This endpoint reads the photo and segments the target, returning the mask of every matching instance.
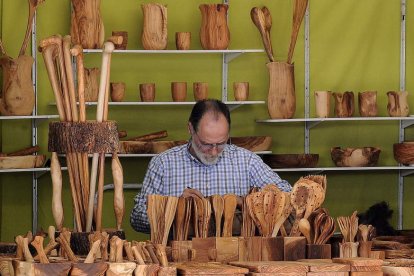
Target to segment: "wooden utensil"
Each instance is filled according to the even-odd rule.
[[[304,185],[299,182],[297,182],[293,187],[291,195],[291,203],[293,207],[295,210],[295,220],[292,227],[290,234],[290,236],[296,236],[299,234],[298,229],[299,220],[303,217],[309,200],[312,199],[313,195],[313,190],[306,185]]]
[[[295,0],[293,16],[292,28],[291,39],[289,47],[287,62],[288,63],[290,64],[292,59],[294,50],[302,20],[303,20],[306,10],[308,4],[308,0]]]
[[[51,161],[51,166],[50,171],[51,169],[52,187],[53,190],[52,195],[52,212],[53,216],[56,226],[59,231],[61,230],[63,226],[64,216],[62,200],[62,176],[61,169],[57,154],[56,152],[52,152]]]
[[[305,236],[308,244],[311,244],[311,235],[310,237],[311,228],[310,224],[308,220],[304,218],[300,219],[298,227],[299,227],[299,231]]]
[[[21,48],[19,52],[19,56],[20,56],[24,55],[27,48],[27,46],[31,32],[32,28],[32,25],[35,13],[38,6],[44,2],[46,1],[44,0],[29,0],[29,13],[27,25],[26,32]]]
[[[270,61],[274,61],[274,54],[273,51],[272,46],[270,33],[272,25],[272,17],[269,9],[265,6],[260,9],[262,10],[265,20],[265,29],[267,37],[267,39],[270,49],[271,56],[273,59],[270,59]]]
[[[221,221],[224,209],[224,200],[222,196],[220,195],[212,195],[211,198],[210,196],[212,205],[215,215],[216,235],[216,237],[220,237],[221,235]]]
[[[263,12],[260,8],[256,7],[253,7],[250,12],[251,18],[253,22],[259,31],[260,35],[261,35],[265,50],[267,55],[269,59],[269,61],[273,62],[274,60],[273,53],[272,55],[270,42],[268,39],[266,28],[266,20],[265,16]]]
[[[233,224],[233,220],[235,212],[237,205],[237,196],[234,194],[227,194],[223,196],[224,204],[224,218],[223,231],[222,236],[225,237],[231,237],[232,235]]]
[[[287,192],[282,192],[284,198],[280,203],[281,207],[283,202],[284,204],[282,210],[283,210],[282,214],[277,220],[274,226],[272,234],[272,237],[276,237],[279,230],[287,218],[288,218],[292,211],[293,207],[293,206],[291,203],[291,194]]]

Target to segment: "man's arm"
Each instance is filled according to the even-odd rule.
[[[135,196],[134,200],[135,204],[132,210],[130,218],[130,223],[133,229],[139,232],[150,233],[150,227],[147,214],[147,196],[151,194],[163,194],[163,185],[162,181],[163,175],[163,167],[161,162],[159,158],[155,157],[151,160],[146,175],[143,182],[143,186],[140,193]]]

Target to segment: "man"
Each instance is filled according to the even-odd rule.
[[[188,130],[191,137],[187,144],[173,148],[158,155],[151,160],[143,184],[142,191],[134,199],[135,205],[132,211],[130,221],[132,227],[139,232],[150,232],[146,209],[146,197],[150,194],[156,194],[174,196],[180,196],[186,188],[196,189],[206,196],[231,193],[242,195],[246,195],[251,187],[260,187],[273,182],[283,191],[291,191],[291,186],[287,181],[283,180],[264,163],[259,156],[247,150],[231,144],[229,140],[229,135],[231,123],[230,113],[226,105],[217,99],[198,101],[193,108],[188,123]]]

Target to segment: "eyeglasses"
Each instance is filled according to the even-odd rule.
[[[195,131],[194,130],[193,135],[197,136],[197,137],[199,141],[199,145],[201,149],[206,151],[211,150],[214,148],[217,148],[219,150],[223,150],[228,141],[229,137],[226,141],[219,143],[206,143],[202,141]]]

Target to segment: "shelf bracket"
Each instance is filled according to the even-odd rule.
[[[235,53],[225,53],[224,56],[224,62],[227,64],[231,62],[232,60],[236,58],[242,54],[242,52],[239,52]]]
[[[228,105],[229,111],[232,111],[236,109],[242,105],[240,104],[236,104],[234,105]]]
[[[403,129],[404,127],[404,129],[414,124],[414,120],[403,120],[405,121],[401,121],[401,125]]]
[[[305,123],[307,128],[310,129],[316,126],[322,122],[320,121],[310,121],[312,122],[307,122]]]
[[[403,177],[410,176],[408,175],[414,174],[414,166],[412,170],[402,170],[400,171],[400,175]]]

